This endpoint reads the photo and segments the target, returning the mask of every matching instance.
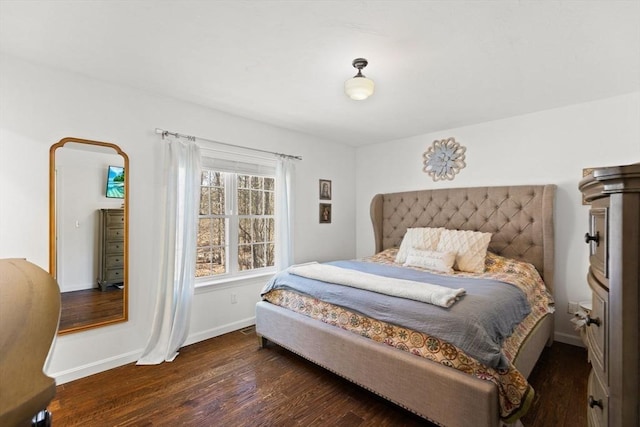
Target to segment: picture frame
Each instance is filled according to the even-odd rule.
[[[322,224],[329,224],[331,223],[332,211],[332,205],[328,203],[320,203],[319,206],[319,223]]]
[[[105,195],[107,198],[111,198],[124,199],[125,185],[125,171],[123,166],[117,166],[109,165],[107,171],[107,180],[106,184]]]
[[[331,180],[321,179],[319,181],[319,199],[322,200],[331,200],[332,198],[332,184]]]

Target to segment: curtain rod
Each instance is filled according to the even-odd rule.
[[[233,147],[259,152],[285,157],[298,160],[302,160],[301,156],[290,155],[271,151],[248,147],[234,144],[217,141],[199,137],[173,132],[158,128],[155,129],[156,134],[161,134],[163,137],[169,135],[179,138],[184,138],[194,142],[197,140]]]

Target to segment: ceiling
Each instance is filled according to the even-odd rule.
[[[195,103],[207,107],[354,146],[381,142],[619,95],[640,90],[640,0],[623,1],[257,1],[0,1],[0,52],[66,70]],[[350,62],[358,56],[370,60],[364,74],[376,82],[376,94],[364,101],[351,101],[343,92],[344,81],[356,73]]]

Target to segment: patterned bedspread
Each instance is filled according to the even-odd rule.
[[[491,381],[498,387],[501,419],[511,423],[526,413],[533,399],[534,392],[524,377],[517,370],[512,363],[525,339],[543,317],[553,311],[553,301],[537,271],[531,264],[509,259],[488,252],[485,273],[450,273],[457,276],[487,278],[508,282],[522,290],[527,296],[532,312],[519,324],[511,335],[504,341],[502,349],[510,363],[508,368],[499,370],[484,365],[455,346],[447,342],[445,337],[436,337],[380,321],[350,310],[318,300],[312,297],[287,290],[273,290],[262,297],[267,301],[307,316],[344,329],[461,371],[481,379]],[[362,260],[366,261],[399,266],[394,261],[398,249],[390,249]]]

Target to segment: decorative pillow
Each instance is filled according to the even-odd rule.
[[[452,267],[456,259],[456,252],[442,252],[414,249],[410,249],[407,255],[406,262],[402,265],[407,266],[418,267],[442,272],[449,273],[454,272]]]
[[[460,271],[475,273],[482,273],[485,269],[485,260],[488,246],[490,242],[492,234],[467,230],[450,230],[446,229],[442,231],[437,247],[437,251],[442,252],[456,252],[456,260],[454,268]]]
[[[408,228],[404,236],[397,254],[395,262],[401,264],[405,262],[409,249],[414,248],[435,251],[437,246],[440,234],[445,228],[435,228],[426,227],[422,228]]]

